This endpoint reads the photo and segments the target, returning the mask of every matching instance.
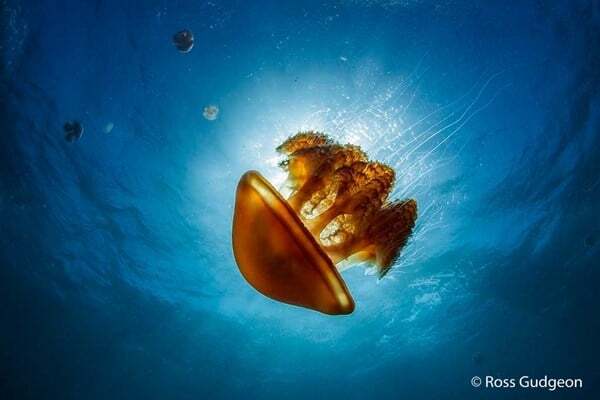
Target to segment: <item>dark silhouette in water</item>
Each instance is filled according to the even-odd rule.
[[[192,32],[186,29],[176,33],[173,37],[172,41],[175,46],[180,52],[184,53],[188,53],[193,48],[194,42],[194,38]]]
[[[82,137],[84,129],[80,122],[76,121],[69,121],[65,123],[63,128],[65,133],[65,139],[69,142],[74,142],[78,140]]]

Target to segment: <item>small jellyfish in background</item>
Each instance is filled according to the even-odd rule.
[[[417,216],[417,205],[414,199],[389,200],[388,196],[394,184],[395,172],[385,164],[370,160],[360,147],[350,144],[340,145],[321,133],[309,131],[299,133],[289,138],[276,149],[287,158],[280,165],[288,172],[287,184],[292,194],[286,199],[264,178],[257,171],[248,171],[242,176],[237,189],[233,222],[233,250],[236,262],[244,278],[258,291],[273,299],[330,314],[350,314],[354,309],[354,302],[335,264],[366,263],[375,267],[380,278],[384,277],[398,258],[412,232]]]
[[[78,140],[82,137],[84,129],[80,122],[76,121],[69,121],[64,124],[63,129],[65,133],[65,139],[69,142],[74,142]]]
[[[185,30],[180,31],[173,35],[172,41],[175,47],[182,53],[186,53],[190,52],[193,47],[194,43],[194,37],[191,31],[187,29],[183,29]]]
[[[203,113],[204,118],[210,121],[216,120],[218,116],[219,112],[219,110],[218,106],[214,105],[209,105],[205,107],[204,106]]]
[[[114,127],[114,123],[110,122],[105,125],[104,129],[103,129],[106,134],[110,133],[113,129]]]

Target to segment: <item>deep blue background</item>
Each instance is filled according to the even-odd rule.
[[[600,9],[597,1],[526,2],[394,1],[271,2],[253,1],[2,1],[0,135],[0,398],[70,399],[331,398],[341,399],[594,398],[600,391],[598,292],[600,285]],[[331,317],[277,303],[259,295],[241,279],[231,253],[230,228],[234,190],[241,172],[255,168],[279,184],[274,148],[285,137],[301,129],[321,129],[341,141],[361,144],[372,156],[397,168],[397,195],[417,198],[420,215],[414,236],[391,274],[379,283],[360,266],[343,273],[358,306],[351,317]],[[527,375],[583,378],[584,389],[558,392],[472,389],[471,376],[517,377]],[[196,45],[190,54],[179,54],[170,42],[173,33],[187,27],[195,33]],[[86,130],[80,142],[66,143],[61,126],[70,119],[80,119]],[[201,109],[211,103],[221,107],[217,121],[204,120]]]

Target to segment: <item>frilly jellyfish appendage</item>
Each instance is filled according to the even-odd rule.
[[[345,261],[350,262],[365,262],[375,266],[380,279],[387,273],[396,260],[411,234],[417,215],[416,200],[388,201],[388,195],[394,183],[395,172],[385,164],[369,161],[366,155],[358,146],[337,144],[323,134],[312,132],[301,132],[285,141],[277,150],[288,158],[280,164],[288,173],[287,185],[292,193],[286,201],[257,171],[250,171],[242,176],[237,190],[233,226],[233,248],[236,261],[243,276],[258,291],[273,299],[330,314],[350,314],[354,309],[354,302],[335,264]]]

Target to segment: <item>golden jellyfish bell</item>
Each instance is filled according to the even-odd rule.
[[[388,196],[394,182],[394,171],[386,165],[368,160],[366,155],[358,146],[337,144],[321,133],[301,132],[288,139],[276,149],[288,158],[280,164],[288,173],[287,185],[293,190],[287,200],[264,178],[257,171],[249,171],[242,176],[237,189],[233,225],[233,251],[238,266],[245,279],[258,291],[273,299],[330,314],[350,314],[354,309],[354,302],[335,264],[345,260],[352,262],[366,262],[376,265],[380,279],[389,271],[412,232],[418,214],[415,200],[388,201]]]

